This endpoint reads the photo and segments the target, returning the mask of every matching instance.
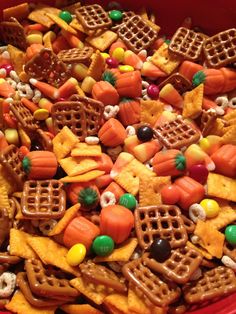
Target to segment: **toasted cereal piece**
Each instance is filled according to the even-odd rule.
[[[234,179],[221,175],[213,173],[209,173],[207,180],[207,190],[206,195],[221,198],[227,200],[236,202],[236,179]]]
[[[151,61],[158,67],[165,72],[165,73],[170,74],[177,68],[180,63],[180,61],[181,59],[176,56],[169,54],[168,48],[168,44],[164,43],[159,48],[154,54],[152,57]]]
[[[160,191],[163,187],[164,186],[171,183],[171,177],[168,176],[164,177],[145,177],[144,175],[140,178],[139,187],[139,206],[145,206],[157,204],[162,204],[162,201]]]
[[[194,119],[198,117],[201,113],[202,109],[203,96],[204,84],[200,84],[199,86],[190,91],[185,93],[184,98],[183,110],[182,114],[184,118],[189,118]]]
[[[57,160],[59,160],[65,157],[79,141],[78,137],[73,134],[67,126],[65,126],[53,139],[53,150],[57,158]]]
[[[218,257],[216,258],[221,258],[223,254],[223,247],[225,238],[224,234],[215,229],[210,227],[209,223],[204,221],[198,220],[194,232],[195,235],[199,237],[199,244],[205,249],[213,256]]]

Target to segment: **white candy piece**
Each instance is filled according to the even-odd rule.
[[[230,268],[235,271],[236,271],[236,263],[228,256],[224,255],[221,260],[222,263],[226,266]]]
[[[17,72],[13,70],[11,71],[10,72],[10,78],[16,82],[17,83],[21,82],[20,81],[20,79],[17,73],[15,73]]]
[[[193,244],[197,244],[199,242],[200,238],[196,235],[192,235],[191,234],[190,239]]]
[[[33,95],[32,101],[37,104],[38,102],[39,104],[39,102],[42,97],[42,95],[41,91],[37,90],[39,89],[34,89],[33,93],[34,91],[34,97]]]
[[[189,216],[191,220],[195,223],[199,220],[205,221],[206,219],[206,214],[203,208],[200,204],[195,203],[193,204],[189,207]]]
[[[131,136],[135,135],[136,133],[136,131],[134,127],[132,126],[127,126],[126,128],[126,132],[128,137]]]
[[[110,192],[111,191],[107,191],[103,193],[102,194],[100,198],[100,204],[102,208],[106,207],[110,205],[115,205],[116,203],[116,199],[114,193]]]
[[[0,277],[0,298],[7,298],[11,296],[14,291],[14,290],[16,286],[16,276],[14,273],[8,272],[4,272]]]
[[[100,140],[99,139],[98,137],[94,136],[89,136],[85,138],[85,142],[89,145],[94,145],[98,144]]]

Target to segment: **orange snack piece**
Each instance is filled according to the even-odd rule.
[[[119,96],[116,90],[109,82],[105,81],[99,81],[94,84],[92,90],[92,94],[93,98],[104,103],[104,105],[115,105],[117,104],[119,100]]]
[[[140,71],[131,71],[133,72],[129,72],[121,74],[117,79],[116,83],[116,87],[117,91],[120,96],[129,97],[133,98],[140,97],[142,92],[141,76]]]
[[[183,176],[175,181],[173,185],[177,186],[180,192],[180,198],[178,202],[181,208],[185,209],[186,210],[194,203],[198,203],[203,199],[205,192],[203,185],[202,185],[188,176]]]
[[[131,99],[125,98],[119,103],[119,110],[118,115],[119,119],[125,127],[126,126],[131,125],[139,122],[140,120],[140,114],[141,112],[140,101]]]
[[[126,240],[129,236],[132,228],[133,228],[134,224],[134,217],[132,212],[128,209],[123,206],[117,205],[111,205],[102,209],[100,217],[100,224],[101,234],[109,235],[117,244],[121,243]]]
[[[236,175],[236,146],[234,145],[228,144],[222,146],[215,152],[211,155],[211,158],[215,164],[216,168],[215,170],[216,172],[229,177],[235,177]]]
[[[41,44],[40,44],[34,43],[36,44],[31,44],[26,50],[26,59],[29,60],[31,59],[43,49],[45,47]]]
[[[90,247],[94,238],[98,236],[100,233],[100,231],[98,227],[90,221],[82,216],[78,217],[74,218],[67,226],[64,232],[63,239],[65,246],[70,248],[71,247],[75,244],[80,243],[84,244],[88,251]]]
[[[112,118],[107,121],[104,124],[100,129],[98,133],[98,136],[101,142],[105,145],[109,147],[114,147],[124,143],[124,141],[127,135],[126,134],[125,128],[123,126],[117,119]]]
[[[97,163],[97,167],[96,169],[98,170],[105,171],[106,174],[110,173],[111,170],[113,166],[113,164],[112,160],[109,155],[108,155],[104,153],[102,153],[101,156],[95,158],[95,159]]]
[[[114,181],[110,183],[103,192],[103,193],[108,191],[113,193],[115,196],[117,202],[119,199],[125,192],[123,188],[115,182]]]

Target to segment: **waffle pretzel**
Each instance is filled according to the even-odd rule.
[[[22,163],[20,158],[19,157],[18,148],[14,145],[12,144],[5,148],[0,155],[0,164],[1,164],[11,180],[17,187],[19,189],[17,190],[22,189],[24,183],[26,179],[26,175],[22,167]]]
[[[130,262],[126,264],[122,267],[122,272],[127,280],[136,287],[154,304],[158,306],[165,307],[169,304],[175,302],[179,298],[180,294],[180,289],[174,284],[168,284],[162,280],[153,272],[145,265],[145,261],[143,258],[139,258]]]
[[[198,142],[200,138],[200,133],[188,123],[186,122],[181,118],[177,118],[176,120],[169,122],[155,128],[154,129],[154,134],[156,137],[166,148],[171,149],[179,149],[183,147],[187,147],[191,144]]]
[[[198,60],[201,54],[203,43],[205,39],[204,35],[200,33],[196,33],[192,30],[188,29],[184,27],[179,27],[173,36],[170,42],[169,47],[170,52],[184,58],[186,60],[194,61]]]
[[[87,64],[90,60],[93,53],[93,48],[91,47],[85,47],[81,49],[80,48],[76,48],[65,50],[61,50],[57,55],[57,56],[62,62],[71,64],[72,63],[83,63]]]
[[[236,278],[234,273],[231,269],[221,266],[217,267],[205,272],[201,278],[197,281],[193,281],[186,284],[183,288],[183,292],[186,302],[191,304],[205,302],[203,301],[208,301],[217,299],[217,298],[225,296],[236,291]]]
[[[30,260],[25,260],[25,268],[30,287],[33,293],[39,296],[46,297],[59,297],[63,296],[70,297],[78,297],[78,291],[70,285],[69,280],[64,278],[60,278],[60,275],[62,275],[62,271],[57,273],[51,269],[45,269],[41,261],[37,259]]]
[[[207,63],[209,67],[216,68],[222,67],[235,62],[236,60],[236,28],[232,28],[219,33],[205,40],[203,46],[203,51],[206,58]]]
[[[161,274],[165,276],[168,280],[173,281],[179,284],[183,284],[188,282],[192,275],[197,269],[200,265],[202,261],[202,255],[190,247],[186,246],[185,247],[177,248],[176,250],[172,250],[171,255],[165,262],[161,263],[152,258],[149,253],[145,253],[143,257],[146,265],[152,270]]]
[[[46,80],[50,84],[57,87],[61,86],[64,83],[70,78],[70,72],[67,67],[59,57],[50,49],[44,48],[30,60],[26,64],[24,70],[29,76],[38,80]]]
[[[25,182],[22,195],[21,202],[22,212],[24,216],[33,219],[39,219],[45,218],[50,219],[59,218],[63,216],[66,208],[66,195],[63,189],[63,184],[57,180],[44,180],[40,181],[34,180],[30,180]]]
[[[202,134],[203,137],[207,137],[205,136],[209,135],[213,125],[217,118],[217,115],[215,111],[213,110],[203,110],[202,113],[201,118],[201,122],[200,127]]]
[[[187,234],[181,215],[180,211],[178,207],[173,205],[155,205],[153,206],[139,207],[135,209],[134,215],[135,219],[135,228],[139,244],[142,249],[148,249],[152,243],[155,238],[163,238],[168,240],[172,248],[182,247],[187,241]]]
[[[148,25],[140,16],[136,15],[135,15],[130,18],[124,24],[123,22],[117,31],[118,35],[127,46],[130,49],[136,53],[140,52],[141,50],[148,49],[153,43],[157,37],[157,32]]]

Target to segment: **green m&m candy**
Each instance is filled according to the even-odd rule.
[[[225,230],[225,235],[226,239],[230,244],[235,245],[236,245],[236,225],[229,225]]]
[[[114,249],[114,242],[112,238],[106,235],[102,235],[97,237],[96,237],[93,242],[92,246],[92,250],[96,255],[101,256],[105,256],[110,254]]]
[[[123,17],[123,13],[121,11],[117,10],[112,10],[111,12],[110,10],[109,17],[112,19],[110,20],[117,21],[118,21],[122,19]]]
[[[126,193],[122,195],[119,199],[119,205],[121,205],[131,210],[134,210],[136,208],[137,204],[136,198],[131,194],[130,193]]]
[[[70,23],[72,21],[72,17],[70,12],[66,11],[62,11],[59,13],[59,17],[67,23]]]

